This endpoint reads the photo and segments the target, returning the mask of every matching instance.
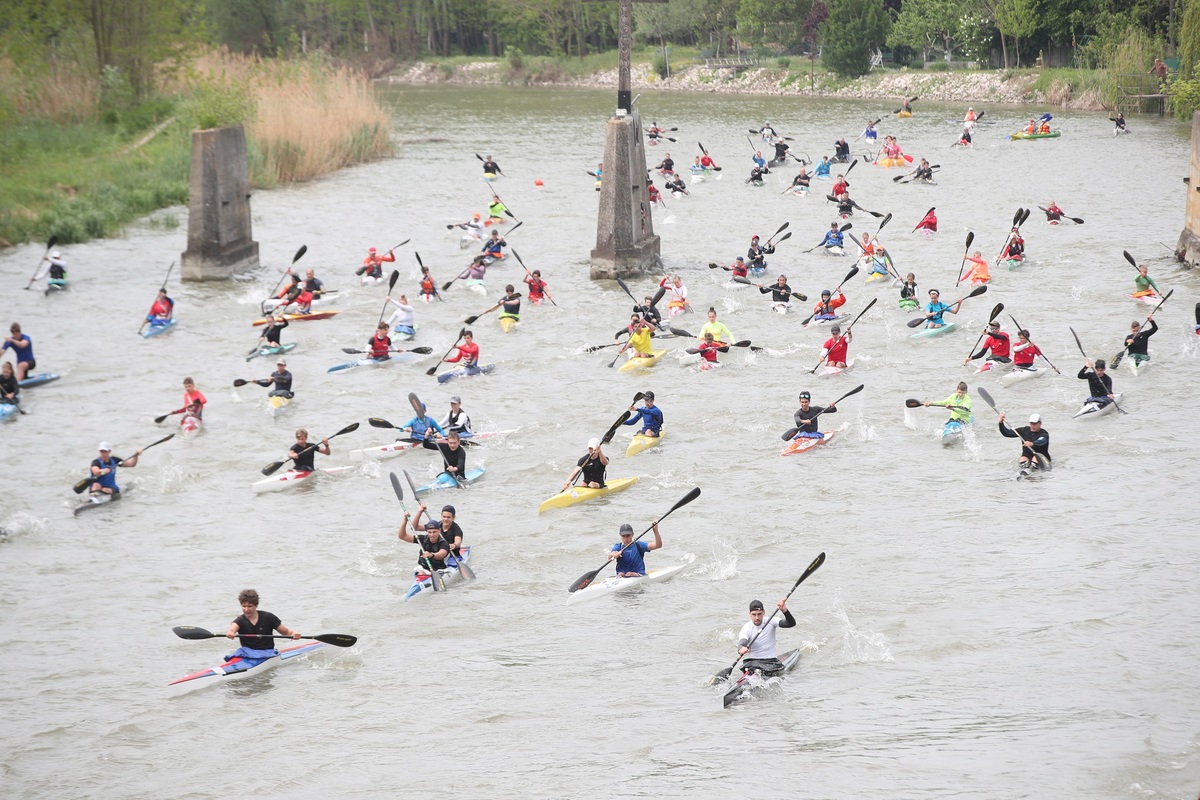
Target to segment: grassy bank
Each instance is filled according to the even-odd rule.
[[[27,113],[0,115],[0,245],[57,237],[63,244],[116,235],[126,224],[155,210],[187,202],[191,130],[225,124],[246,125],[252,186],[261,187],[306,180],[357,163],[391,154],[389,113],[376,101],[370,83],[362,75],[323,61],[265,61],[214,53],[203,56],[162,86],[160,95],[149,102],[121,107],[106,104],[101,83],[75,82],[75,108],[95,111],[40,119]],[[25,81],[0,81],[0,109],[38,108],[38,91],[56,91],[46,104],[60,110],[56,82],[31,78]]]

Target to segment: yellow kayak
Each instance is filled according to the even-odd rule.
[[[511,333],[519,327],[519,320],[511,317],[500,317],[500,324],[504,333]]]
[[[656,365],[668,351],[666,348],[652,351],[652,355],[648,357],[630,357],[618,370],[622,372],[631,371],[638,369],[647,369]]]
[[[539,514],[551,508],[563,508],[601,496],[622,491],[634,485],[640,478],[637,477],[608,480],[605,488],[599,489],[580,487],[573,487],[550,498],[539,505]]]
[[[912,117],[912,112],[904,110],[897,112],[897,118],[908,118]]]
[[[660,435],[656,437],[636,433],[626,451],[626,456],[632,456],[659,444],[666,432],[660,429]]]

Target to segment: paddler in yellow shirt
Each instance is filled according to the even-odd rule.
[[[632,358],[645,358],[652,357],[652,351],[651,336],[653,328],[646,319],[642,318],[639,323],[637,330],[631,334],[627,342],[621,346],[618,355],[629,348],[633,349]]]

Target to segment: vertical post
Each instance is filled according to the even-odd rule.
[[[632,28],[632,0],[619,0],[618,29],[618,92],[617,107],[631,113],[631,50]]]

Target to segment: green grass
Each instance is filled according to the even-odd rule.
[[[47,240],[53,234],[64,244],[117,234],[126,223],[163,207],[187,202],[190,143],[187,133],[176,125],[136,152],[126,156],[116,155],[138,137],[117,134],[100,124],[56,125],[37,121],[0,128],[0,237],[12,243]]]
[[[1038,74],[1036,78],[1030,86],[1033,91],[1048,92],[1056,82],[1068,84],[1075,94],[1088,89],[1099,91],[1103,89],[1107,76],[1107,72],[1103,70],[1081,70],[1070,68],[1049,68],[1040,70],[1014,70],[1014,74]]]

